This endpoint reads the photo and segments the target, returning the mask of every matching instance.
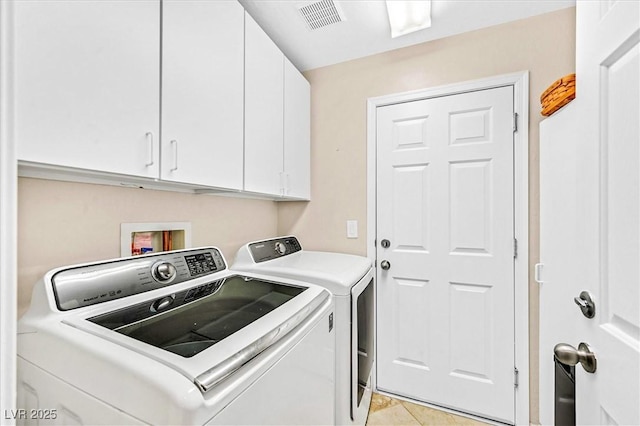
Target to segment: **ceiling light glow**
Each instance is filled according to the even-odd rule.
[[[417,31],[431,26],[431,0],[411,0],[407,1],[401,0],[386,0],[387,11],[391,28],[391,37],[393,38]]]

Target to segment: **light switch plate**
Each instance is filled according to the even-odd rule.
[[[347,220],[347,238],[358,238],[358,221],[356,220]]]

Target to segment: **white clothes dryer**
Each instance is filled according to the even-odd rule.
[[[234,270],[251,272],[282,279],[287,278],[318,285],[327,289],[334,295],[335,304],[336,354],[335,364],[336,368],[336,425],[365,425],[372,396],[371,375],[374,365],[374,275],[372,261],[365,257],[346,254],[303,250],[301,245],[294,235],[266,240],[248,243],[239,249],[233,266]]]

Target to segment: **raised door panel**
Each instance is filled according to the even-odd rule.
[[[434,325],[428,309],[425,309],[434,298],[433,287],[427,279],[422,280],[399,278],[395,278],[392,283],[392,295],[396,309],[391,316],[392,326],[398,332],[393,335],[393,343],[389,348],[392,352],[392,361],[394,365],[399,365],[409,369],[418,370],[422,372],[429,372],[432,368],[433,348],[430,337]],[[415,333],[413,328],[406,326],[414,323],[421,324],[420,333]]]
[[[452,254],[466,255],[470,254],[481,255],[491,255],[492,223],[492,161],[487,159],[453,162],[449,163],[450,194],[450,249]]]
[[[15,1],[15,133],[19,160],[29,162],[146,177],[158,178],[158,149],[160,82],[160,0],[120,1],[105,0],[101,1]]]
[[[250,15],[245,13],[245,152],[244,189],[247,191],[279,196],[283,195],[284,180],[283,171],[283,144],[284,64],[284,55],[253,19]]]
[[[244,10],[235,0],[210,2],[177,0],[165,0],[163,4],[162,145],[162,159],[161,176],[164,180],[242,190],[243,168]]]
[[[285,57],[284,62],[284,152],[285,196],[300,199],[310,199],[310,85],[301,73]]]
[[[392,173],[393,196],[392,213],[394,218],[393,225],[393,233],[396,250],[410,251],[416,254],[423,253],[428,255],[429,249],[430,195],[430,169],[427,164],[395,166]]]

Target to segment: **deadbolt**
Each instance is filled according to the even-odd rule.
[[[573,366],[579,362],[587,373],[594,373],[597,368],[597,363],[595,355],[587,343],[581,342],[577,349],[570,345],[565,343],[560,343],[554,346],[554,354],[558,362],[566,365]]]
[[[390,268],[390,262],[386,260],[382,260],[380,265],[383,270],[389,270]]]
[[[383,239],[381,242],[381,246],[384,248],[389,248],[390,246],[390,241],[387,239]]]
[[[595,303],[591,295],[588,291],[582,291],[579,296],[574,298],[574,302],[579,306],[584,316],[588,318],[594,318],[596,311]]]

